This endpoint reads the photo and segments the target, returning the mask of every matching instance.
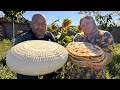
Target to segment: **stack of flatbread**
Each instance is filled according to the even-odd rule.
[[[69,57],[75,64],[78,64],[82,67],[86,67],[90,65],[92,63],[99,63],[103,61],[103,60],[107,58],[104,56],[104,52],[103,51],[99,46],[91,44],[92,43],[84,42],[73,42],[69,43],[66,47],[67,51],[68,51]]]

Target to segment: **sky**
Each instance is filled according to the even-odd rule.
[[[75,25],[75,26],[79,24],[80,17],[83,15],[77,13],[80,11],[27,11],[23,14],[23,18],[24,17],[30,21],[31,21],[32,16],[35,14],[36,14],[40,13],[45,15],[47,19],[47,23],[50,24],[54,21],[58,19],[59,19],[59,21],[58,23],[57,21],[58,25],[62,25],[62,20],[66,18],[70,18],[72,20],[72,24],[70,25]],[[112,11],[102,11],[103,16],[104,14],[108,14]],[[116,22],[117,24],[117,18],[119,17],[113,17],[113,18]],[[5,15],[1,12],[3,11],[0,11],[0,17],[1,15],[3,16]]]

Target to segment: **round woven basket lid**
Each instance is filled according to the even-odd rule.
[[[103,53],[103,51],[99,46],[91,44],[92,43],[84,42],[73,42],[69,43],[66,47],[66,48],[70,54],[77,56],[86,57],[90,57],[101,56]]]
[[[6,63],[11,70],[17,73],[19,73],[25,75],[33,75],[31,76],[42,75],[47,74],[55,71],[59,69],[64,65],[68,58],[68,51],[61,45],[57,43],[49,41],[39,40],[28,40],[30,41],[25,41],[14,46],[7,52],[6,57]]]

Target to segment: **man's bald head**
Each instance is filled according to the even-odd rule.
[[[44,20],[46,21],[46,17],[42,14],[35,14],[34,16],[33,14],[32,21],[33,21],[37,19]]]
[[[47,24],[46,17],[44,15],[40,14],[36,14],[34,15],[33,15],[31,23],[31,26],[32,30],[37,37],[43,37],[45,33],[47,28]]]

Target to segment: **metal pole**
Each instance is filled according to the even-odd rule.
[[[13,29],[13,40],[12,43],[13,41],[13,45],[14,47],[15,35],[14,24],[14,17],[13,19],[13,27],[12,25]]]

